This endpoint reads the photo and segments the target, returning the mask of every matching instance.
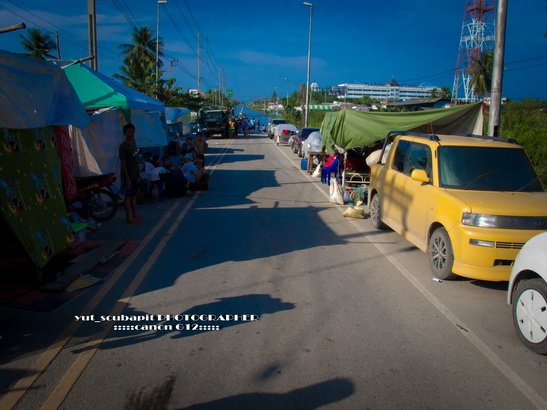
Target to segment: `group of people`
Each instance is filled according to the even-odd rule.
[[[241,129],[244,137],[248,137],[250,134],[250,132],[254,132],[260,130],[260,120],[253,118],[249,120],[247,116],[243,116],[237,117],[232,116],[228,123],[229,127],[229,133],[231,138],[237,138]]]
[[[144,171],[147,175],[150,182],[150,194],[157,189],[158,193],[158,202],[162,201],[164,196],[183,196],[194,191],[207,189],[208,180],[209,176],[204,168],[205,152],[207,148],[207,144],[201,133],[197,133],[194,141],[189,136],[181,147],[181,166],[176,168],[168,156],[163,156],[161,164],[158,156],[152,156],[152,152],[145,152],[144,157]],[[143,219],[137,212],[137,204],[138,182],[140,178],[139,151],[135,141],[135,128],[133,124],[126,124],[123,129],[125,139],[119,147],[119,156],[121,164],[121,175],[125,188],[125,200],[124,204],[127,224],[139,224]]]

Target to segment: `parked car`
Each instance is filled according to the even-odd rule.
[[[274,139],[277,146],[281,143],[288,143],[290,137],[297,133],[297,127],[292,124],[279,124],[275,127],[274,134]]]
[[[547,229],[547,195],[524,149],[511,140],[480,136],[429,135],[408,132],[390,132],[377,162],[371,166],[369,201],[371,221],[376,228],[390,227],[420,249],[427,252],[433,274],[439,279],[454,279],[457,275],[470,278],[493,281],[507,281],[518,252],[529,239]],[[391,148],[385,156],[390,143]]]
[[[513,320],[518,336],[526,347],[535,352],[543,355],[547,354],[547,231],[534,237],[525,244],[518,254],[512,269],[508,289],[508,303],[513,305]]]
[[[267,130],[268,136],[271,140],[273,138],[275,130],[275,127],[280,124],[288,124],[289,122],[288,120],[279,118],[275,118],[269,117],[268,120]]]
[[[296,152],[300,158],[303,156],[302,149],[302,144],[312,132],[319,131],[319,128],[301,128],[292,138],[289,142],[289,145],[295,154]]]

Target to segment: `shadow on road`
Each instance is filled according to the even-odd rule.
[[[349,380],[344,378],[340,378],[308,386],[300,389],[296,389],[286,393],[254,393],[240,394],[208,402],[193,405],[183,408],[187,410],[232,409],[244,410],[289,409],[310,410],[319,408],[326,405],[339,402],[351,396],[355,391],[353,383]]]

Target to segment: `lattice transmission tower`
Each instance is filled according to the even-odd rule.
[[[474,102],[479,100],[470,87],[471,71],[474,67],[476,61],[484,52],[489,50],[493,51],[495,42],[495,0],[466,0],[457,61],[452,92],[452,98],[453,102]]]

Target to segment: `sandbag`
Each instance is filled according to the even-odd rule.
[[[365,210],[361,207],[362,201],[358,201],[356,205],[348,208],[346,210],[343,214],[344,217],[347,217],[359,219],[365,219]]]

